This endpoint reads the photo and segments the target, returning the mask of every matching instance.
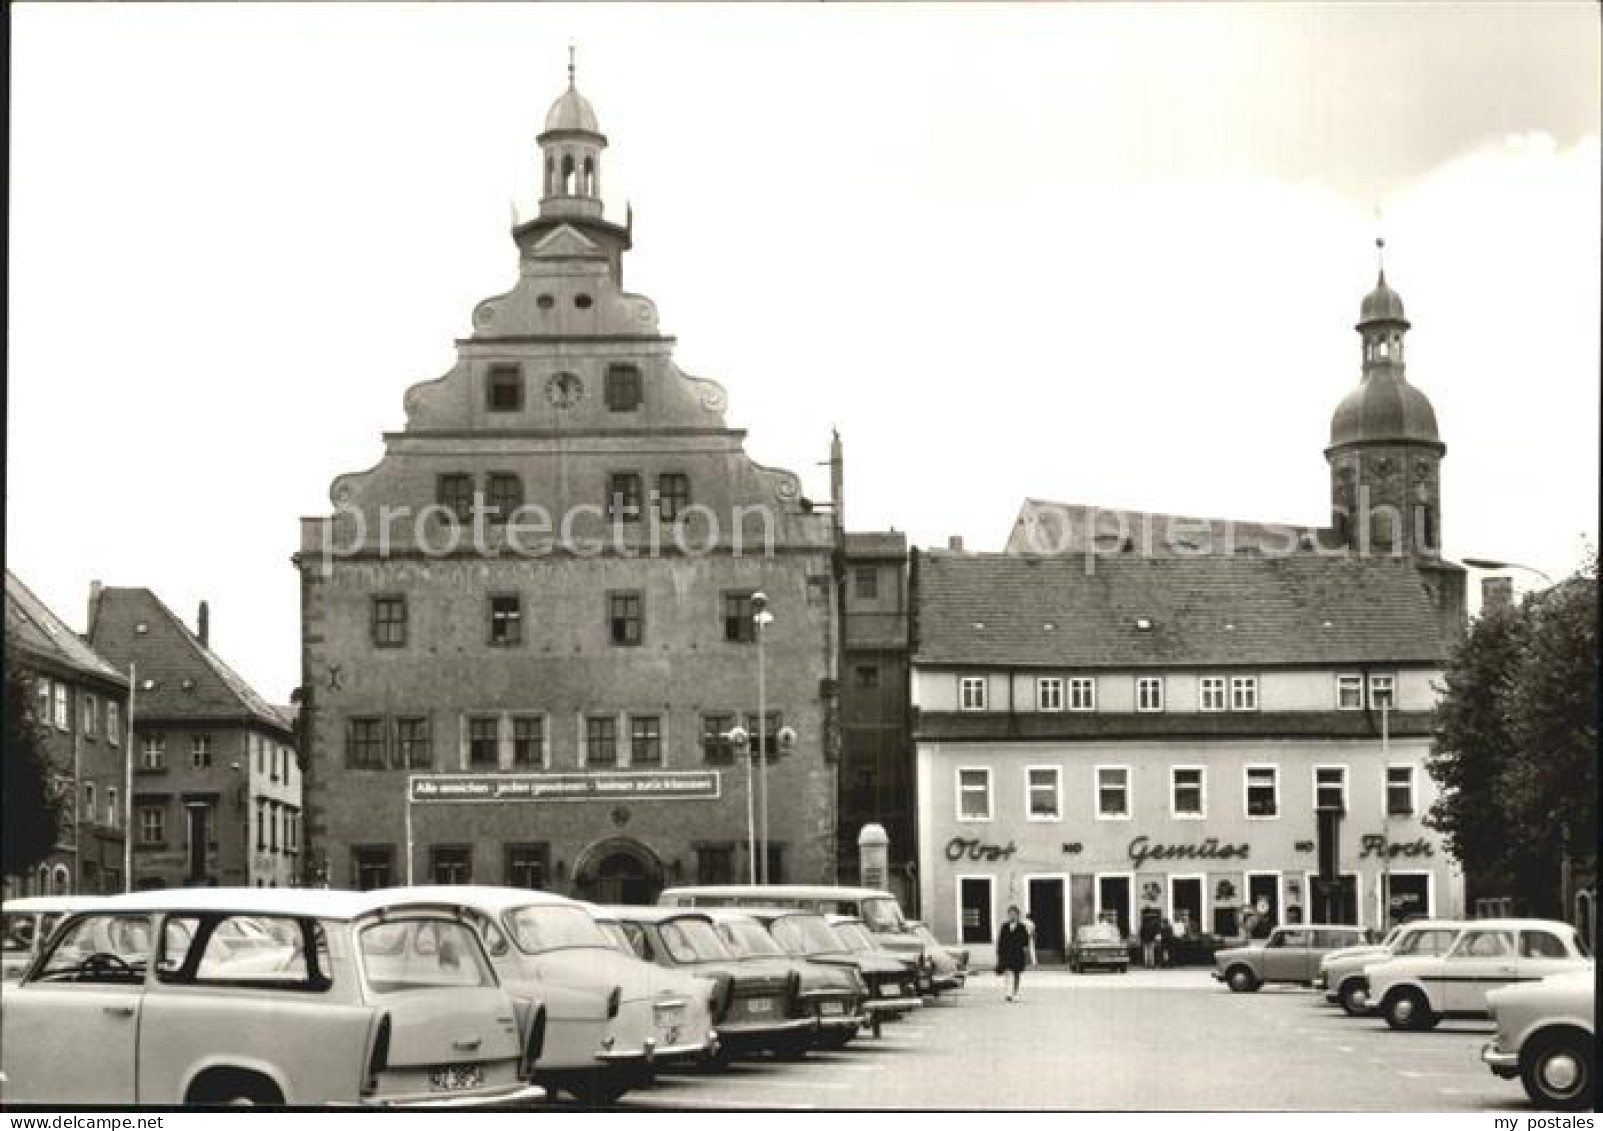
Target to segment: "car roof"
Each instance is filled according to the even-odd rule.
[[[826,885],[774,884],[766,885],[735,884],[731,885],[701,885],[666,888],[659,897],[659,904],[671,897],[704,895],[711,896],[760,896],[765,894],[777,898],[842,899],[896,898],[891,892],[880,889]]]
[[[388,892],[362,892],[315,888],[208,887],[155,889],[99,899],[89,910],[136,912],[182,912],[197,913],[220,912],[247,914],[298,915],[346,921],[397,903]]]
[[[1533,918],[1490,918],[1456,921],[1453,926],[1466,929],[1474,928],[1483,929],[1487,928],[1506,929],[1537,928],[1575,930],[1572,925],[1564,921]]]
[[[822,913],[810,909],[790,907],[750,907],[742,906],[737,908],[695,908],[695,910],[711,913],[717,911],[739,912],[742,916],[762,921],[769,921],[780,918],[802,915],[818,916]]]
[[[107,897],[83,895],[60,895],[58,896],[43,896],[21,897],[0,903],[0,913],[36,913],[69,912],[92,907],[105,901]]]
[[[857,916],[830,913],[826,915],[826,919],[831,926],[847,924],[860,924],[864,921]]]
[[[384,888],[367,894],[383,897],[392,903],[405,905],[436,904],[470,907],[479,911],[497,915],[508,911],[534,906],[564,906],[588,908],[592,906],[547,891],[486,885],[419,885],[417,886]]]
[[[711,921],[708,908],[681,906],[604,905],[596,907],[597,912],[614,919],[641,922],[661,922],[673,919],[694,918]]]

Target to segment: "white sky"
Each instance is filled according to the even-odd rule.
[[[1412,318],[1408,376],[1434,400],[1445,442],[1443,527],[1448,555],[1499,557],[1566,574],[1597,535],[1600,225],[1599,20],[1592,4],[1379,6],[493,7],[17,5],[12,14],[7,564],[78,628],[90,580],[153,587],[186,619],[209,597],[215,648],[276,702],[299,680],[298,517],[327,512],[330,480],[376,461],[409,385],[449,369],[475,303],[516,278],[508,202],[535,209],[535,135],[565,82],[566,44],[579,43],[579,80],[611,141],[603,178],[614,219],[633,201],[637,249],[625,264],[626,286],[654,298],[685,370],[722,381],[754,458],[794,469],[821,499],[830,426],[846,440],[848,525],[857,530],[895,525],[924,546],[961,532],[971,549],[999,549],[1023,497],[1316,524],[1327,515],[1326,446],[1331,409],[1359,377],[1356,309],[1373,282],[1377,207],[1388,242],[1388,275]]]

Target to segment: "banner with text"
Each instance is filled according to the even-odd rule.
[[[682,799],[717,799],[720,795],[720,772],[713,770],[527,774],[413,775],[410,779],[410,801],[418,803],[465,803],[511,801],[636,801]]]

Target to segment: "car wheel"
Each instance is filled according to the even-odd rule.
[[[1413,989],[1404,989],[1388,995],[1383,1009],[1386,1022],[1392,1029],[1400,1031],[1417,1031],[1433,1027],[1437,1020],[1430,1008],[1428,1001],[1420,991]]]
[[[1344,981],[1338,989],[1338,999],[1342,1009],[1348,1016],[1360,1016],[1366,1012],[1368,1004],[1368,986],[1365,978],[1353,977]]]
[[[1251,969],[1245,966],[1236,966],[1229,969],[1226,974],[1226,983],[1231,991],[1238,993],[1255,992],[1261,984]]]
[[[1534,1106],[1548,1110],[1570,1111],[1589,1110],[1593,1107],[1595,1058],[1592,1040],[1577,1031],[1562,1031],[1549,1034],[1540,1034],[1528,1042],[1521,1056],[1521,1080],[1527,1094]]]

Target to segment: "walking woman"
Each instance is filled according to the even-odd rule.
[[[1021,973],[1030,962],[1031,940],[1028,928],[1021,920],[1018,906],[1009,906],[1007,920],[1002,926],[998,935],[996,947],[998,973],[1011,979],[1011,987],[1006,996],[1006,1001],[1013,1001],[1019,996]]]

